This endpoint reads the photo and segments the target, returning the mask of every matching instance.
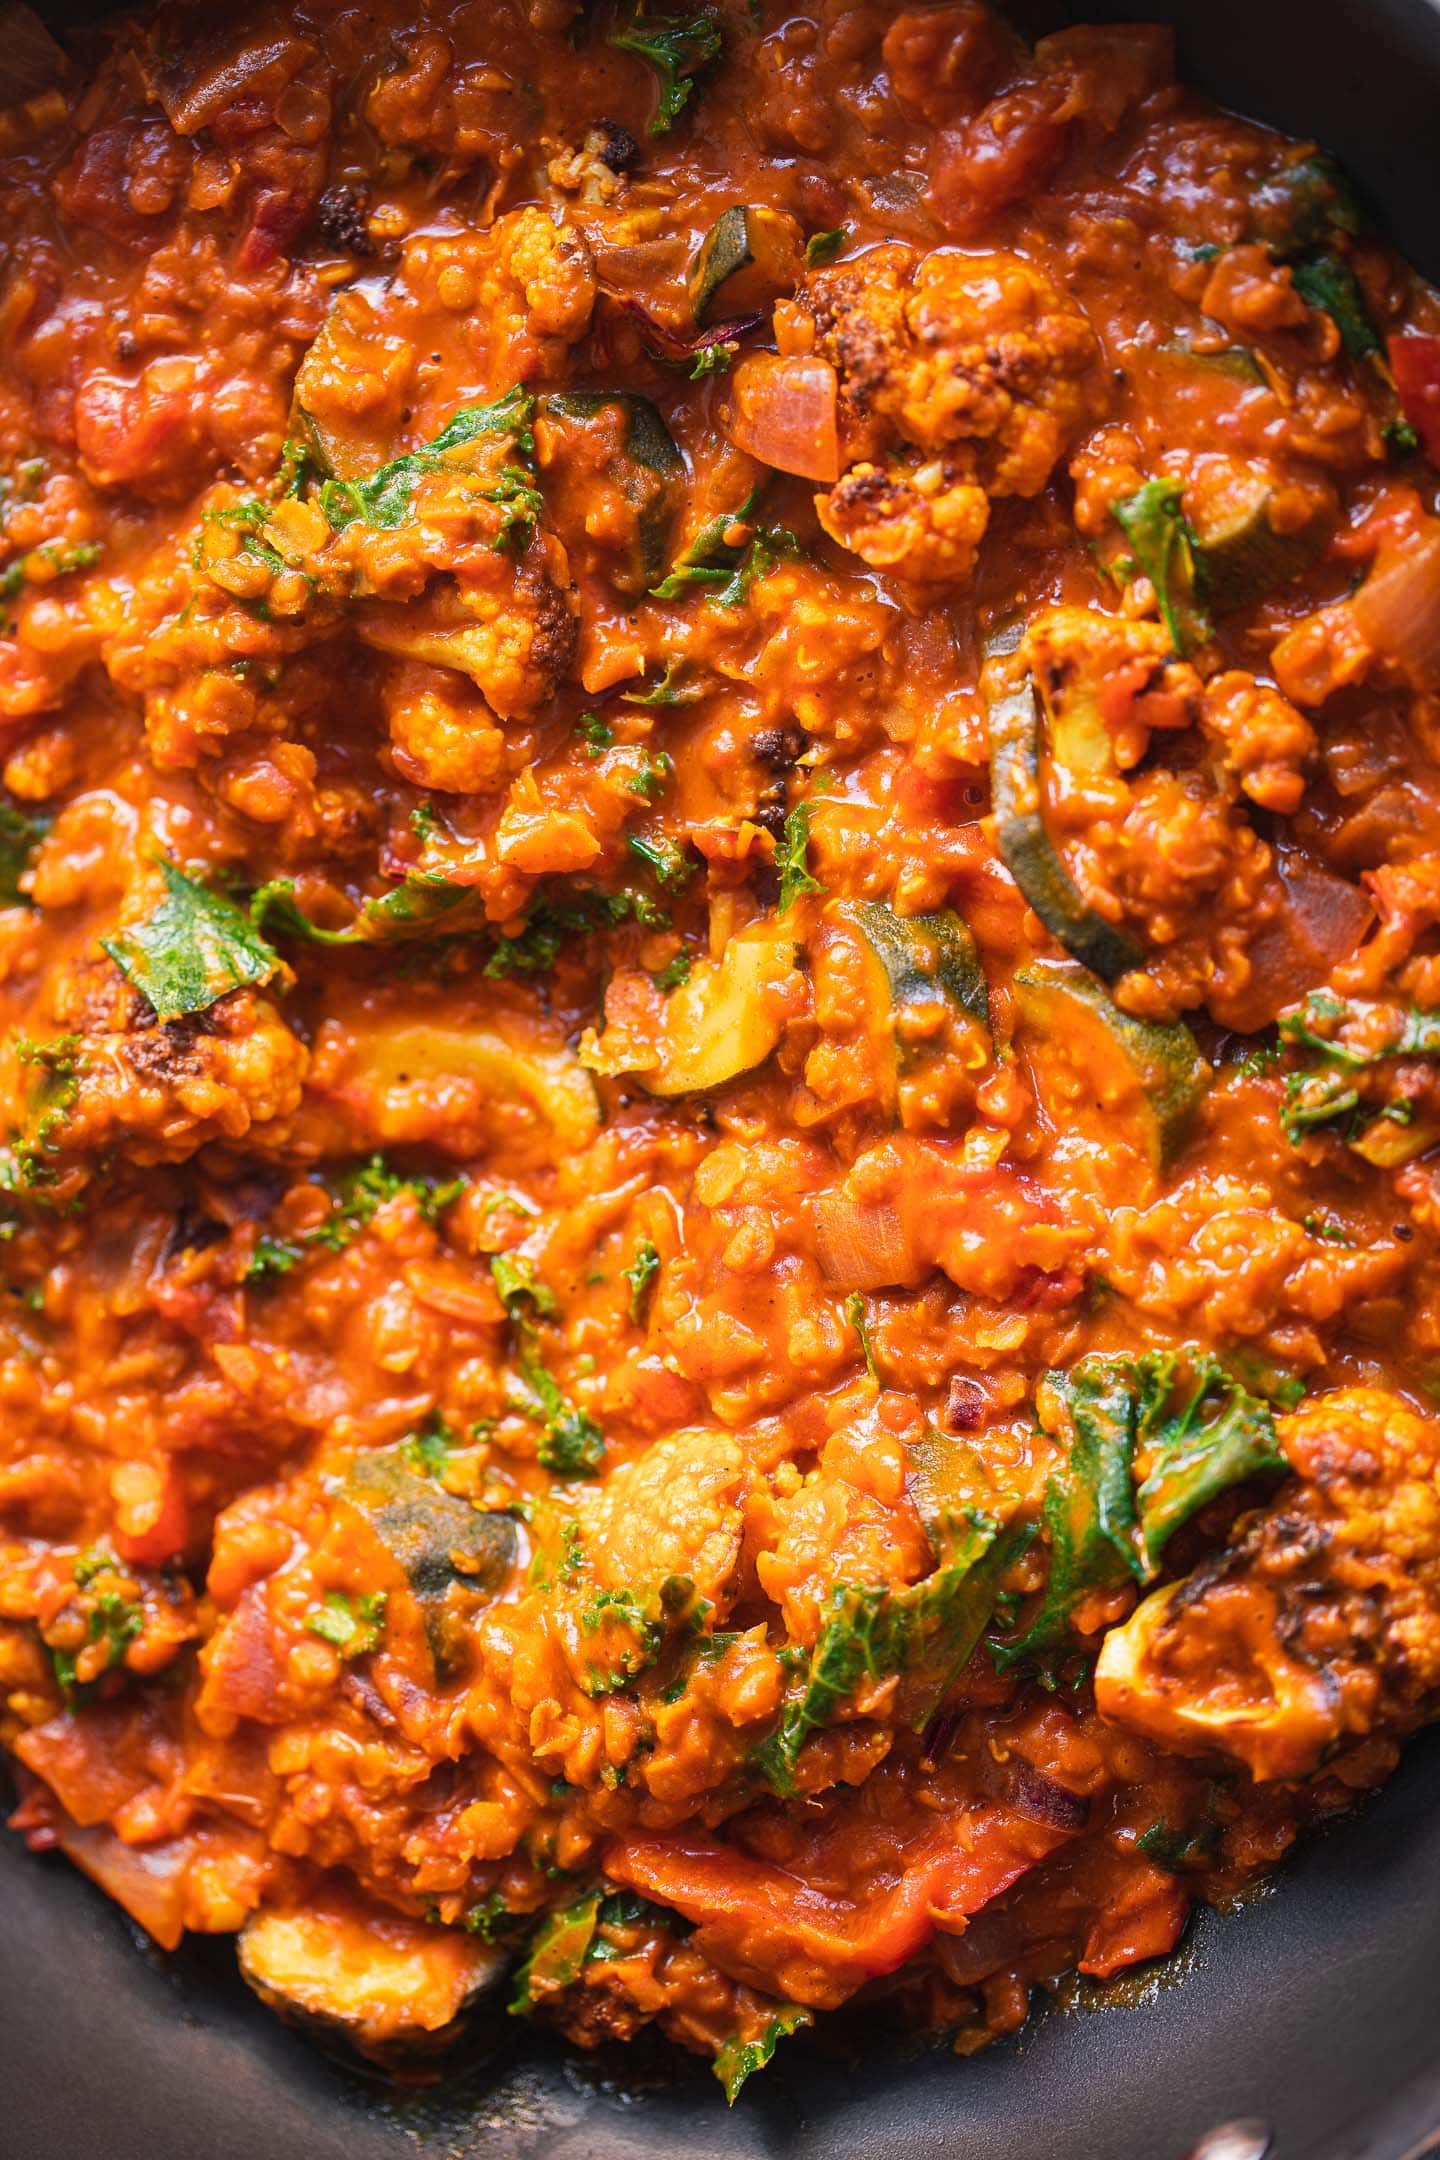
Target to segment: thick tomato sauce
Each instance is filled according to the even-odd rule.
[[[1434,510],[1440,314],[1321,157],[1191,98],[1160,29],[1073,29],[1026,50],[984,7],[738,6],[663,20],[552,3],[355,8],[338,4],[118,18],[0,118],[0,713],[5,1237],[0,1339],[0,1719],[32,1844],[63,1847],[167,1947],[187,1929],[235,1932],[256,1987],[377,2049],[441,2032],[516,1958],[515,2004],[589,2044],[654,2022],[737,2081],[797,2024],[856,1999],[975,2047],[1073,1966],[1103,1979],[1174,1944],[1193,1899],[1243,1887],[1312,1819],[1380,1780],[1440,1686],[1437,1265],[1440,529]]]

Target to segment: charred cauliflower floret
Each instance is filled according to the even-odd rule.
[[[0,1052],[0,1094],[11,1142],[0,1157],[0,1176],[13,1196],[52,1204],[69,1198],[108,1151],[119,1146],[138,1164],[182,1161],[210,1141],[255,1140],[299,1108],[309,1052],[282,1019],[273,999],[255,980],[212,999],[202,1008],[160,1015],[111,958],[96,955],[58,976],[29,1034],[11,1036]]]
[[[920,581],[961,580],[971,573],[993,498],[1040,492],[1077,428],[1101,411],[1097,342],[1086,320],[1036,270],[1012,255],[966,256],[940,249],[917,261],[909,248],[888,245],[808,281],[798,300],[799,324],[781,325],[786,339],[795,328],[837,369],[843,473],[833,492],[816,504],[825,529],[866,561]]]
[[[140,1164],[181,1161],[212,1140],[238,1141],[298,1109],[309,1055],[266,996],[241,990],[204,1013],[161,1024],[139,1025],[127,1032],[63,1038],[62,1052],[43,1045],[37,1064],[44,1077],[31,1103],[36,1114],[22,1130],[21,1151],[36,1159],[41,1181],[87,1162],[123,1143],[131,1160]]]
[[[1219,1752],[1243,1761],[1256,1779],[1305,1778],[1341,1745],[1377,1731],[1400,1735],[1433,1714],[1440,1699],[1440,1428],[1378,1389],[1358,1387],[1323,1395],[1278,1425],[1295,1476],[1269,1508],[1249,1519],[1237,1543],[1182,1581],[1158,1590],[1106,1638],[1097,1667],[1096,1698],[1103,1715],[1179,1752]]]

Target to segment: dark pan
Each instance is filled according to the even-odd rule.
[[[905,2058],[879,2043],[850,2059],[791,2050],[728,2112],[703,2067],[644,2059],[584,2058],[529,2041],[428,2091],[402,2095],[337,2068],[281,2028],[239,1983],[229,1942],[200,1943],[167,1957],[142,1944],[116,1908],[59,1860],[35,1860],[0,1835],[0,2160],[1186,2160],[1420,2160],[1440,2148],[1440,1734],[1418,1741],[1383,1796],[1305,1847],[1267,1894],[1232,1915],[1202,1914],[1170,1970],[1103,2009],[1044,2012],[1017,2041],[963,2062],[942,2049]],[[1170,0],[1170,4],[1067,7],[1040,2],[1019,10],[1032,30],[1082,18],[1170,20],[1180,29],[1185,73],[1218,100],[1324,142],[1348,165],[1399,245],[1434,277],[1440,273],[1440,9],[1429,0]],[[100,11],[78,0],[39,7],[58,29]],[[1228,2140],[1207,2135],[1228,2122],[1242,2126]]]

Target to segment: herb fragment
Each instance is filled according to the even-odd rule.
[[[1394,1162],[1428,1144],[1429,1125],[1422,1126],[1398,1158],[1381,1137],[1388,1126],[1412,1124],[1415,1109],[1402,1095],[1387,1096],[1388,1075],[1400,1061],[1440,1058],[1440,1012],[1408,1006],[1387,1011],[1381,1007],[1315,990],[1277,1025],[1281,1046],[1300,1053],[1303,1062],[1286,1076],[1280,1126],[1293,1147],[1316,1127],[1339,1126],[1338,1137],[1372,1161]]]
[[[661,676],[645,691],[633,690],[622,693],[625,703],[634,705],[660,707],[692,702],[700,693],[697,685],[683,690],[677,687],[677,678],[683,675],[685,663],[681,659],[672,657],[666,660]]]
[[[404,1460],[417,1474],[438,1479],[442,1476],[455,1443],[455,1436],[440,1410],[432,1409],[416,1430],[401,1441],[400,1452]]]
[[[620,1691],[654,1662],[664,1642],[667,1629],[666,1616],[652,1617],[633,1593],[624,1589],[598,1589],[581,1612],[580,1623],[585,1635],[609,1634],[616,1627],[631,1640],[616,1652],[614,1663],[606,1670],[590,1665],[587,1671],[586,1692],[593,1700]]]
[[[537,1276],[532,1263],[524,1255],[496,1254],[491,1259],[492,1276],[520,1345],[519,1366],[521,1377],[535,1399],[544,1431],[537,1447],[537,1460],[554,1474],[567,1477],[593,1474],[606,1454],[603,1435],[586,1413],[568,1400],[539,1355],[536,1320],[556,1318],[559,1309],[552,1292]]]
[[[84,1696],[97,1678],[123,1664],[128,1646],[143,1634],[145,1616],[143,1604],[129,1593],[134,1580],[106,1548],[97,1546],[74,1559],[72,1576],[80,1592],[86,1635],[84,1648],[78,1651],[46,1645],[52,1668],[67,1702],[72,1703]],[[104,1658],[99,1672],[82,1683],[77,1672],[86,1647],[104,1644]]]
[[[566,1908],[546,1915],[535,1932],[526,1957],[518,1969],[508,2009],[511,2015],[530,2016],[540,2003],[578,1980],[596,1931],[603,1893],[595,1888]]]
[[[1324,253],[1294,266],[1292,273],[1293,286],[1309,306],[1329,315],[1336,325],[1345,352],[1354,359],[1363,360],[1383,353],[1383,342],[1371,316],[1362,290],[1352,267],[1338,255]]]
[[[695,585],[707,587],[712,604],[727,609],[742,604],[756,581],[768,573],[781,559],[798,557],[803,551],[796,535],[787,528],[762,525],[753,519],[762,491],[758,484],[736,510],[718,515],[699,530],[660,585],[650,589],[652,598],[681,599]]]
[[[15,1036],[13,1046],[18,1063],[36,1069],[39,1079],[28,1107],[29,1123],[23,1130],[12,1132],[10,1149],[0,1165],[0,1187],[11,1192],[36,1192],[54,1181],[57,1137],[78,1100],[81,1065],[79,1036],[71,1034],[40,1042],[26,1035]]]
[[[28,583],[45,582],[93,567],[103,551],[97,542],[66,543],[52,541],[42,543],[10,562],[0,573],[0,600],[14,599]]]
[[[775,855],[775,867],[779,875],[778,913],[784,915],[800,895],[823,892],[823,886],[808,870],[808,850],[811,819],[814,807],[813,798],[806,798],[790,810],[786,817]]]
[[[647,865],[659,886],[667,893],[678,894],[692,881],[698,865],[680,844],[667,841],[655,842],[633,834],[626,837],[627,849]]]
[[[534,1263],[525,1255],[500,1253],[491,1256],[491,1274],[498,1294],[512,1324],[524,1328],[534,1316],[553,1318],[559,1310],[554,1295],[536,1274]]]
[[[813,2024],[813,2014],[800,2005],[783,2005],[756,2038],[746,2041],[734,2036],[722,2044],[714,2058],[713,2069],[732,2107],[747,2078],[770,2062],[781,2039]]]
[[[162,1024],[205,1009],[236,988],[267,983],[283,971],[284,964],[239,907],[161,857],[158,861],[167,893],[145,922],[100,942],[130,983],[145,996]]]
[[[646,1238],[638,1247],[632,1264],[621,1271],[623,1279],[631,1285],[628,1306],[629,1316],[632,1322],[639,1324],[648,1305],[654,1278],[658,1274],[661,1264],[658,1249]]]
[[[805,257],[807,266],[813,268],[829,264],[839,255],[848,237],[848,227],[841,227],[817,232],[811,235],[806,242]]]
[[[879,1375],[870,1339],[866,1302],[862,1292],[854,1291],[846,1298],[845,1311],[846,1318],[858,1336],[867,1370],[872,1380],[879,1382]]]
[[[1197,601],[1197,538],[1183,510],[1180,485],[1173,481],[1152,480],[1130,495],[1111,504],[1112,513],[1129,540],[1136,564],[1150,581],[1164,622],[1180,657],[1212,635],[1209,619]]]
[[[382,1638],[388,1595],[384,1592],[362,1594],[353,1599],[345,1593],[335,1590],[326,1593],[321,1607],[306,1617],[307,1631],[332,1644],[347,1661],[371,1654],[378,1648]]]
[[[392,1170],[379,1153],[344,1175],[337,1185],[330,1216],[292,1241],[261,1236],[255,1247],[243,1281],[253,1286],[288,1274],[312,1251],[342,1252],[367,1228],[382,1205],[405,1193],[412,1195],[421,1218],[434,1225],[443,1211],[466,1189],[463,1177],[441,1182],[427,1175],[405,1176]]]
[[[719,17],[706,5],[687,15],[647,15],[642,1],[626,29],[611,34],[607,41],[618,49],[637,54],[653,67],[659,82],[659,101],[648,131],[653,138],[671,131],[695,88],[698,76],[720,56],[723,40]]]

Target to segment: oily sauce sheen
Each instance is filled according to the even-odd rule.
[[[244,1974],[278,2010],[393,2065],[536,2018],[589,2047],[655,2025],[737,2088],[791,2033],[842,2006],[971,2051],[1074,1969],[1102,1980],[1174,1946],[1194,1899],[1231,1896],[1388,1770],[1440,1697],[1440,1195],[1440,311],[1321,152],[1216,112],[1176,85],[1164,30],[1077,27],[1027,48],[984,6],[716,4],[672,15],[543,0],[299,5],[120,16],[63,51],[31,24],[0,121],[0,754],[0,1723],[30,1844],[62,1849],[167,1948],[188,1929],[237,1934]]]

